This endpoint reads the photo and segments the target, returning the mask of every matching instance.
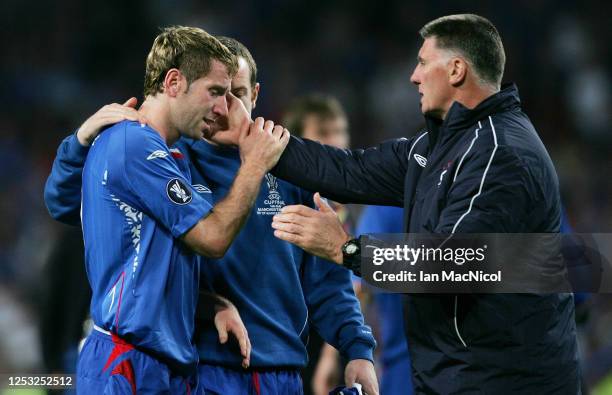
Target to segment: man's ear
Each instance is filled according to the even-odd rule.
[[[179,92],[185,91],[186,79],[178,69],[172,67],[166,74],[163,85],[163,92],[172,97],[176,97]]]
[[[448,71],[449,83],[454,86],[458,86],[462,84],[465,80],[467,75],[468,69],[468,64],[463,58],[459,57],[454,57],[450,59]]]
[[[251,99],[252,102],[252,106],[253,110],[256,106],[256,104],[258,97],[258,96],[260,89],[260,83],[257,82],[252,90]]]

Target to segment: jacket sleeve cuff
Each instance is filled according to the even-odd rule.
[[[374,362],[373,358],[373,354],[374,346],[360,341],[355,341],[346,351],[344,357],[349,361],[357,359],[364,359],[369,361]]]
[[[68,143],[65,148],[67,153],[70,158],[78,159],[82,159],[84,163],[84,161],[87,156],[90,147],[81,145],[81,144],[78,140],[77,136],[75,131],[68,140]]]

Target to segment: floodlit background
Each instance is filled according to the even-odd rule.
[[[422,125],[417,92],[409,80],[421,41],[417,32],[427,21],[449,13],[474,12],[489,18],[500,30],[508,58],[504,80],[518,83],[525,112],[530,116],[552,157],[560,177],[563,200],[571,223],[577,232],[610,232],[612,228],[612,132],[612,61],[611,2],[524,0],[458,8],[449,1],[256,1],[109,1],[85,2],[76,0],[4,1],[0,15],[2,38],[0,70],[0,320],[0,373],[50,372],[67,363],[63,338],[81,330],[80,322],[70,322],[71,313],[82,308],[88,289],[77,289],[56,306],[48,300],[49,285],[83,281],[81,273],[48,264],[52,260],[66,262],[79,248],[78,232],[54,222],[46,212],[41,193],[59,142],[86,118],[104,104],[142,96],[145,57],[160,27],[175,24],[199,26],[212,33],[236,37],[250,49],[258,65],[262,89],[255,114],[280,121],[285,105],[298,95],[319,92],[336,95],[345,107],[350,121],[353,147],[363,147],[390,138],[414,135]],[[607,294],[588,298],[577,307],[585,384],[601,393],[612,392],[612,304]],[[41,339],[41,324],[46,335]]]

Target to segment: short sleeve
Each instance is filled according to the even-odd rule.
[[[141,130],[126,130],[125,139],[125,188],[134,195],[133,199],[142,205],[141,209],[154,218],[171,232],[173,236],[178,238],[194,226],[199,220],[210,212],[212,207],[191,185],[191,179],[187,166],[181,166],[187,170],[181,171],[176,160],[185,160],[179,152],[171,152],[159,135],[154,130],[134,127]],[[133,129],[128,126],[126,129]]]

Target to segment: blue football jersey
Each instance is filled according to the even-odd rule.
[[[188,163],[179,150],[169,148],[155,130],[137,123],[124,121],[109,128],[94,142],[86,161],[83,173],[82,208],[82,224],[85,243],[87,275],[92,289],[91,314],[95,324],[118,335],[140,349],[150,353],[173,368],[190,373],[197,363],[197,353],[192,341],[199,282],[199,257],[183,246],[179,238],[211,210],[211,205],[192,187]]]

